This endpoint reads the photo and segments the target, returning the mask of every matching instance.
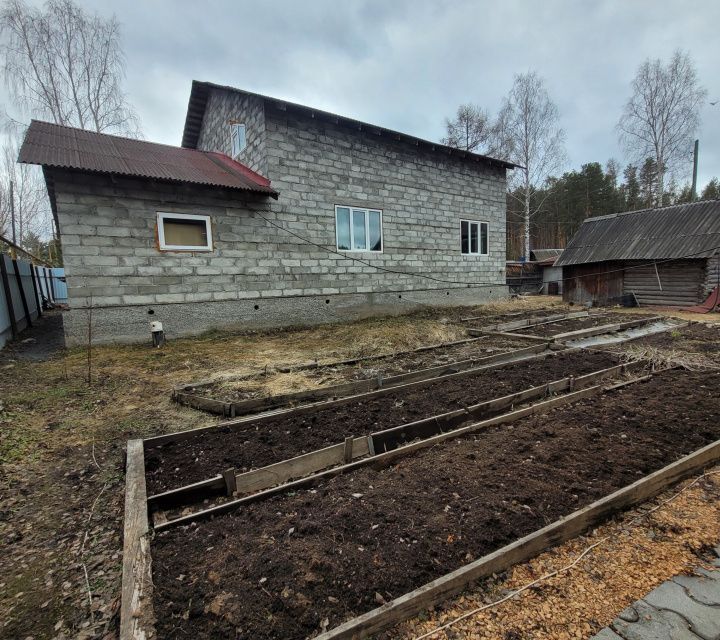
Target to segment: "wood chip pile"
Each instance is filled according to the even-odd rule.
[[[415,638],[446,624],[469,611],[495,601],[548,573],[570,564],[588,547],[608,535],[610,539],[590,552],[574,569],[543,582],[496,607],[485,610],[433,635],[432,639],[475,640],[520,640],[526,638],[537,640],[564,640],[588,638],[612,621],[619,612],[669,578],[682,573],[691,573],[694,567],[702,566],[705,551],[720,541],[720,472],[704,478],[646,518],[631,522],[641,513],[673,496],[680,488],[666,492],[653,501],[594,530],[590,535],[577,538],[526,563],[514,567],[507,576],[499,576],[423,615],[400,625],[384,637],[395,640]]]

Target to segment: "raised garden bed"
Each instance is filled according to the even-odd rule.
[[[293,381],[297,389],[300,385],[304,389],[332,385],[340,383],[390,377],[413,371],[440,366],[471,359],[480,359],[501,352],[506,352],[526,346],[523,341],[509,337],[497,336],[485,336],[481,338],[462,342],[452,345],[435,347],[427,350],[400,353],[391,357],[383,356],[347,363],[331,363],[305,369],[299,381]],[[267,397],[273,387],[274,378],[281,381],[288,372],[276,372],[238,379],[220,380],[197,387],[192,387],[192,391],[227,402],[236,402],[249,399]]]
[[[174,390],[173,397],[178,403],[221,415],[232,417],[260,412],[286,406],[296,406],[316,401],[343,397],[420,380],[425,380],[494,363],[510,362],[521,358],[535,351],[542,351],[544,346],[516,349],[510,347],[524,344],[515,337],[489,336],[468,339],[442,347],[428,347],[397,355],[400,364],[394,365],[395,359],[388,356],[343,362],[299,370],[276,372],[244,378],[187,385]],[[271,394],[271,389],[278,387],[302,390]],[[359,371],[365,372],[355,380],[336,383],[344,377],[349,378]]]
[[[488,427],[475,437],[456,440],[398,459],[390,468],[367,466],[247,505],[223,516],[157,534],[153,542],[154,603],[159,637],[221,638],[226,637],[303,638],[333,627],[460,567],[670,463],[720,437],[720,375],[674,371],[659,374],[648,381],[503,426]],[[561,538],[557,536],[543,542],[546,546]],[[363,629],[380,629],[368,622]]]
[[[645,321],[648,316],[642,316],[623,314],[601,313],[603,314],[594,314],[584,317],[543,324],[538,325],[519,330],[520,332],[540,337],[546,337],[551,338],[556,335],[598,327],[637,320]]]
[[[459,374],[395,389],[316,406],[304,411],[293,411],[263,418],[200,431],[183,440],[166,441],[158,446],[147,446],[145,453],[148,490],[153,494],[209,478],[231,467],[241,471],[261,467],[341,442],[348,436],[361,436],[475,404],[573,375],[579,376],[619,364],[617,356],[599,352],[557,352],[549,356],[494,368]]]
[[[640,346],[672,351],[705,355],[713,357],[720,352],[720,324],[707,324],[698,322],[676,329],[640,338],[634,341],[634,346]]]

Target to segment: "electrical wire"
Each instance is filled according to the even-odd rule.
[[[481,282],[448,280],[424,273],[403,271],[380,266],[363,259],[343,253],[309,239],[273,221],[256,211],[255,214],[268,224],[293,236],[305,243],[309,244],[329,253],[380,271],[393,274],[411,277],[421,278],[440,283],[457,285],[461,287],[475,288],[506,286],[504,282]],[[671,258],[651,261],[643,264],[635,265],[589,274],[580,275],[545,281],[549,283],[561,283],[580,279],[605,275],[662,264],[678,260],[700,256],[709,252],[720,250],[720,245],[703,250]],[[614,244],[612,243],[600,243],[604,244]]]

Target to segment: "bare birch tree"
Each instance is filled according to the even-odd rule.
[[[557,107],[550,98],[542,78],[535,72],[515,75],[513,88],[503,102],[494,130],[496,139],[495,145],[499,155],[518,165],[510,179],[508,193],[513,198],[519,192],[523,211],[524,234],[523,249],[526,260],[530,255],[530,219],[541,209],[542,201],[533,205],[532,196],[545,182],[548,177],[561,168],[565,161],[564,132],[559,125],[559,113]]]
[[[15,139],[9,138],[0,151],[0,233],[9,238],[13,235],[13,217],[14,219],[15,242],[23,247],[27,236],[34,235],[45,237],[52,234],[52,228],[49,204],[42,174],[35,166],[17,164],[18,147]]]
[[[478,153],[487,152],[487,147],[492,137],[492,121],[487,111],[478,106],[467,103],[459,106],[454,120],[447,118],[445,122],[446,137],[440,139],[442,143],[452,147]]]
[[[0,13],[0,29],[5,37],[2,52],[4,77],[15,103],[26,113],[36,117],[51,119],[54,123],[89,129],[133,135],[139,134],[137,118],[122,89],[125,65],[121,47],[119,23],[114,16],[104,19],[96,14],[89,14],[71,0],[50,0],[41,8],[26,4],[21,0],[6,0]]]
[[[675,173],[685,161],[690,168],[689,156],[693,140],[700,123],[699,109],[707,94],[706,90],[700,85],[693,62],[688,53],[676,50],[666,66],[660,59],[648,59],[640,66],[632,83],[633,94],[626,104],[617,126],[621,143],[632,160],[639,163],[652,156],[657,166],[657,174],[655,199],[657,205],[662,204],[666,173]]]

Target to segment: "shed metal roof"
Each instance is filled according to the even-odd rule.
[[[698,258],[705,258],[714,255],[720,247],[720,199],[686,204],[587,218],[554,265],[559,266],[618,260]]]
[[[18,158],[18,162],[99,173],[127,176],[228,188],[277,196],[269,180],[242,164],[220,153],[200,151],[116,136],[33,120],[27,130]]]
[[[508,169],[515,168],[519,166],[507,161],[459,149],[360,121],[321,110],[256,93],[209,82],[193,80],[191,90],[181,146],[189,148],[196,148],[209,95],[212,90],[223,90],[257,98],[276,105],[282,109],[292,109],[297,112],[301,112],[313,118],[327,118],[336,122],[347,124],[357,131],[364,129],[371,131],[376,134],[398,140],[404,140],[431,150],[440,151],[464,159],[478,161]]]

